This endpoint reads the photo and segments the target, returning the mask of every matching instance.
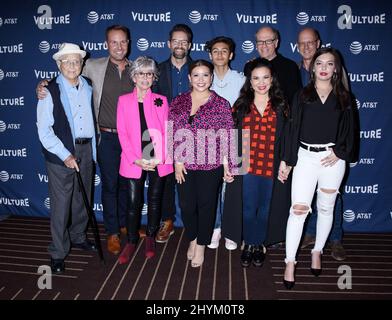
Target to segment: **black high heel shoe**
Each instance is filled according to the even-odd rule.
[[[284,279],[283,278],[283,283],[286,289],[290,290],[294,287],[295,283],[295,281],[288,281]]]
[[[320,276],[322,272],[322,268],[312,268],[311,266],[310,271],[315,277],[316,277]],[[320,266],[321,264],[321,252],[320,254]]]
[[[283,279],[283,283],[285,287],[287,290],[291,290],[294,286],[295,284],[295,280],[293,281],[291,281]],[[295,264],[296,264],[294,261],[294,277],[295,275]]]
[[[310,272],[316,277],[320,276],[322,272],[322,269],[320,269],[310,268]]]

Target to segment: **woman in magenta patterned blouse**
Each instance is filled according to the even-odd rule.
[[[175,176],[177,181],[180,206],[186,235],[190,241],[187,256],[188,260],[192,260],[191,267],[199,267],[203,264],[205,246],[210,243],[214,225],[218,192],[223,177],[226,182],[231,182],[233,178],[230,172],[229,167],[231,160],[228,154],[230,148],[229,144],[231,132],[234,126],[229,102],[209,89],[212,83],[213,71],[213,66],[210,62],[203,60],[195,60],[189,67],[189,78],[191,90],[176,97],[170,105],[169,124],[173,130],[173,150],[175,165]]]

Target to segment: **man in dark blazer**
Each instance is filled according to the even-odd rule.
[[[192,44],[193,34],[191,29],[186,24],[177,24],[171,29],[167,43],[171,53],[170,58],[159,64],[159,78],[153,89],[153,91],[167,97],[169,104],[176,96],[189,90],[188,75],[189,66],[192,61],[188,54]],[[175,196],[175,185],[174,172],[166,177],[166,180],[162,204],[162,223],[159,231],[156,237],[156,241],[160,243],[166,243],[174,231],[174,222],[176,213]]]

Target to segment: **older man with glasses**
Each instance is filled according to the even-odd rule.
[[[277,51],[280,39],[278,30],[275,29],[269,26],[263,26],[255,33],[256,41],[256,48],[261,58],[265,58],[271,62],[278,79],[281,89],[289,103],[292,99],[296,91],[297,91],[302,87],[301,82],[301,78],[297,66],[295,62],[283,56],[279,53]],[[247,63],[244,68],[244,72],[246,76],[250,64]]]
[[[71,246],[87,250],[96,250],[95,245],[86,239],[86,230],[88,219],[81,194],[78,190],[76,171],[80,172],[87,193],[91,201],[91,195],[93,168],[93,161],[96,161],[96,134],[94,114],[92,99],[92,88],[87,80],[80,76],[83,62],[86,52],[80,49],[78,45],[70,43],[63,43],[58,52],[53,55],[61,74],[50,82],[47,87],[48,93],[44,99],[38,101],[37,112],[37,121],[38,133],[46,163],[51,210],[51,229],[52,241],[48,248],[51,258],[51,268],[53,273],[58,274],[65,271],[64,259],[68,254]]]
[[[107,235],[107,248],[109,252],[116,255],[120,253],[121,247],[120,234],[126,235],[127,200],[126,185],[124,180],[119,174],[121,147],[119,142],[116,124],[117,106],[118,96],[133,91],[133,83],[129,75],[131,63],[127,58],[129,51],[130,33],[129,29],[121,25],[111,25],[106,30],[106,40],[109,56],[100,58],[91,58],[86,61],[82,74],[92,80],[94,108],[100,136],[98,147],[98,161],[101,175],[102,185],[101,199],[102,198],[104,224]],[[39,98],[43,99],[46,93],[43,86],[48,82],[44,81],[39,84],[37,89]],[[145,234],[140,230],[141,236]]]

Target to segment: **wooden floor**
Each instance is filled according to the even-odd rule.
[[[107,253],[105,236],[102,224],[100,229],[106,264],[101,264],[96,254],[73,249],[66,260],[66,272],[61,275],[53,275],[51,289],[40,289],[38,285],[41,275],[37,273],[40,266],[49,265],[47,246],[50,240],[49,219],[41,218],[12,216],[0,222],[0,300],[226,300],[329,299],[339,300],[346,299],[392,299],[392,234],[347,234],[344,238],[344,246],[347,251],[347,259],[341,263],[332,259],[328,247],[323,256],[323,274],[317,278],[310,274],[310,249],[304,249],[299,253],[296,275],[296,285],[290,292],[282,286],[284,249],[269,249],[266,261],[262,268],[251,267],[245,270],[240,264],[240,250],[229,251],[224,248],[223,240],[217,250],[206,249],[205,262],[201,268],[192,268],[186,258],[187,242],[182,228],[178,228],[167,244],[157,244],[157,255],[148,261],[144,257],[144,240],[140,242],[136,253],[128,265],[119,265],[116,258]],[[347,276],[351,273],[352,285],[350,289],[346,278],[339,280],[340,276]]]

